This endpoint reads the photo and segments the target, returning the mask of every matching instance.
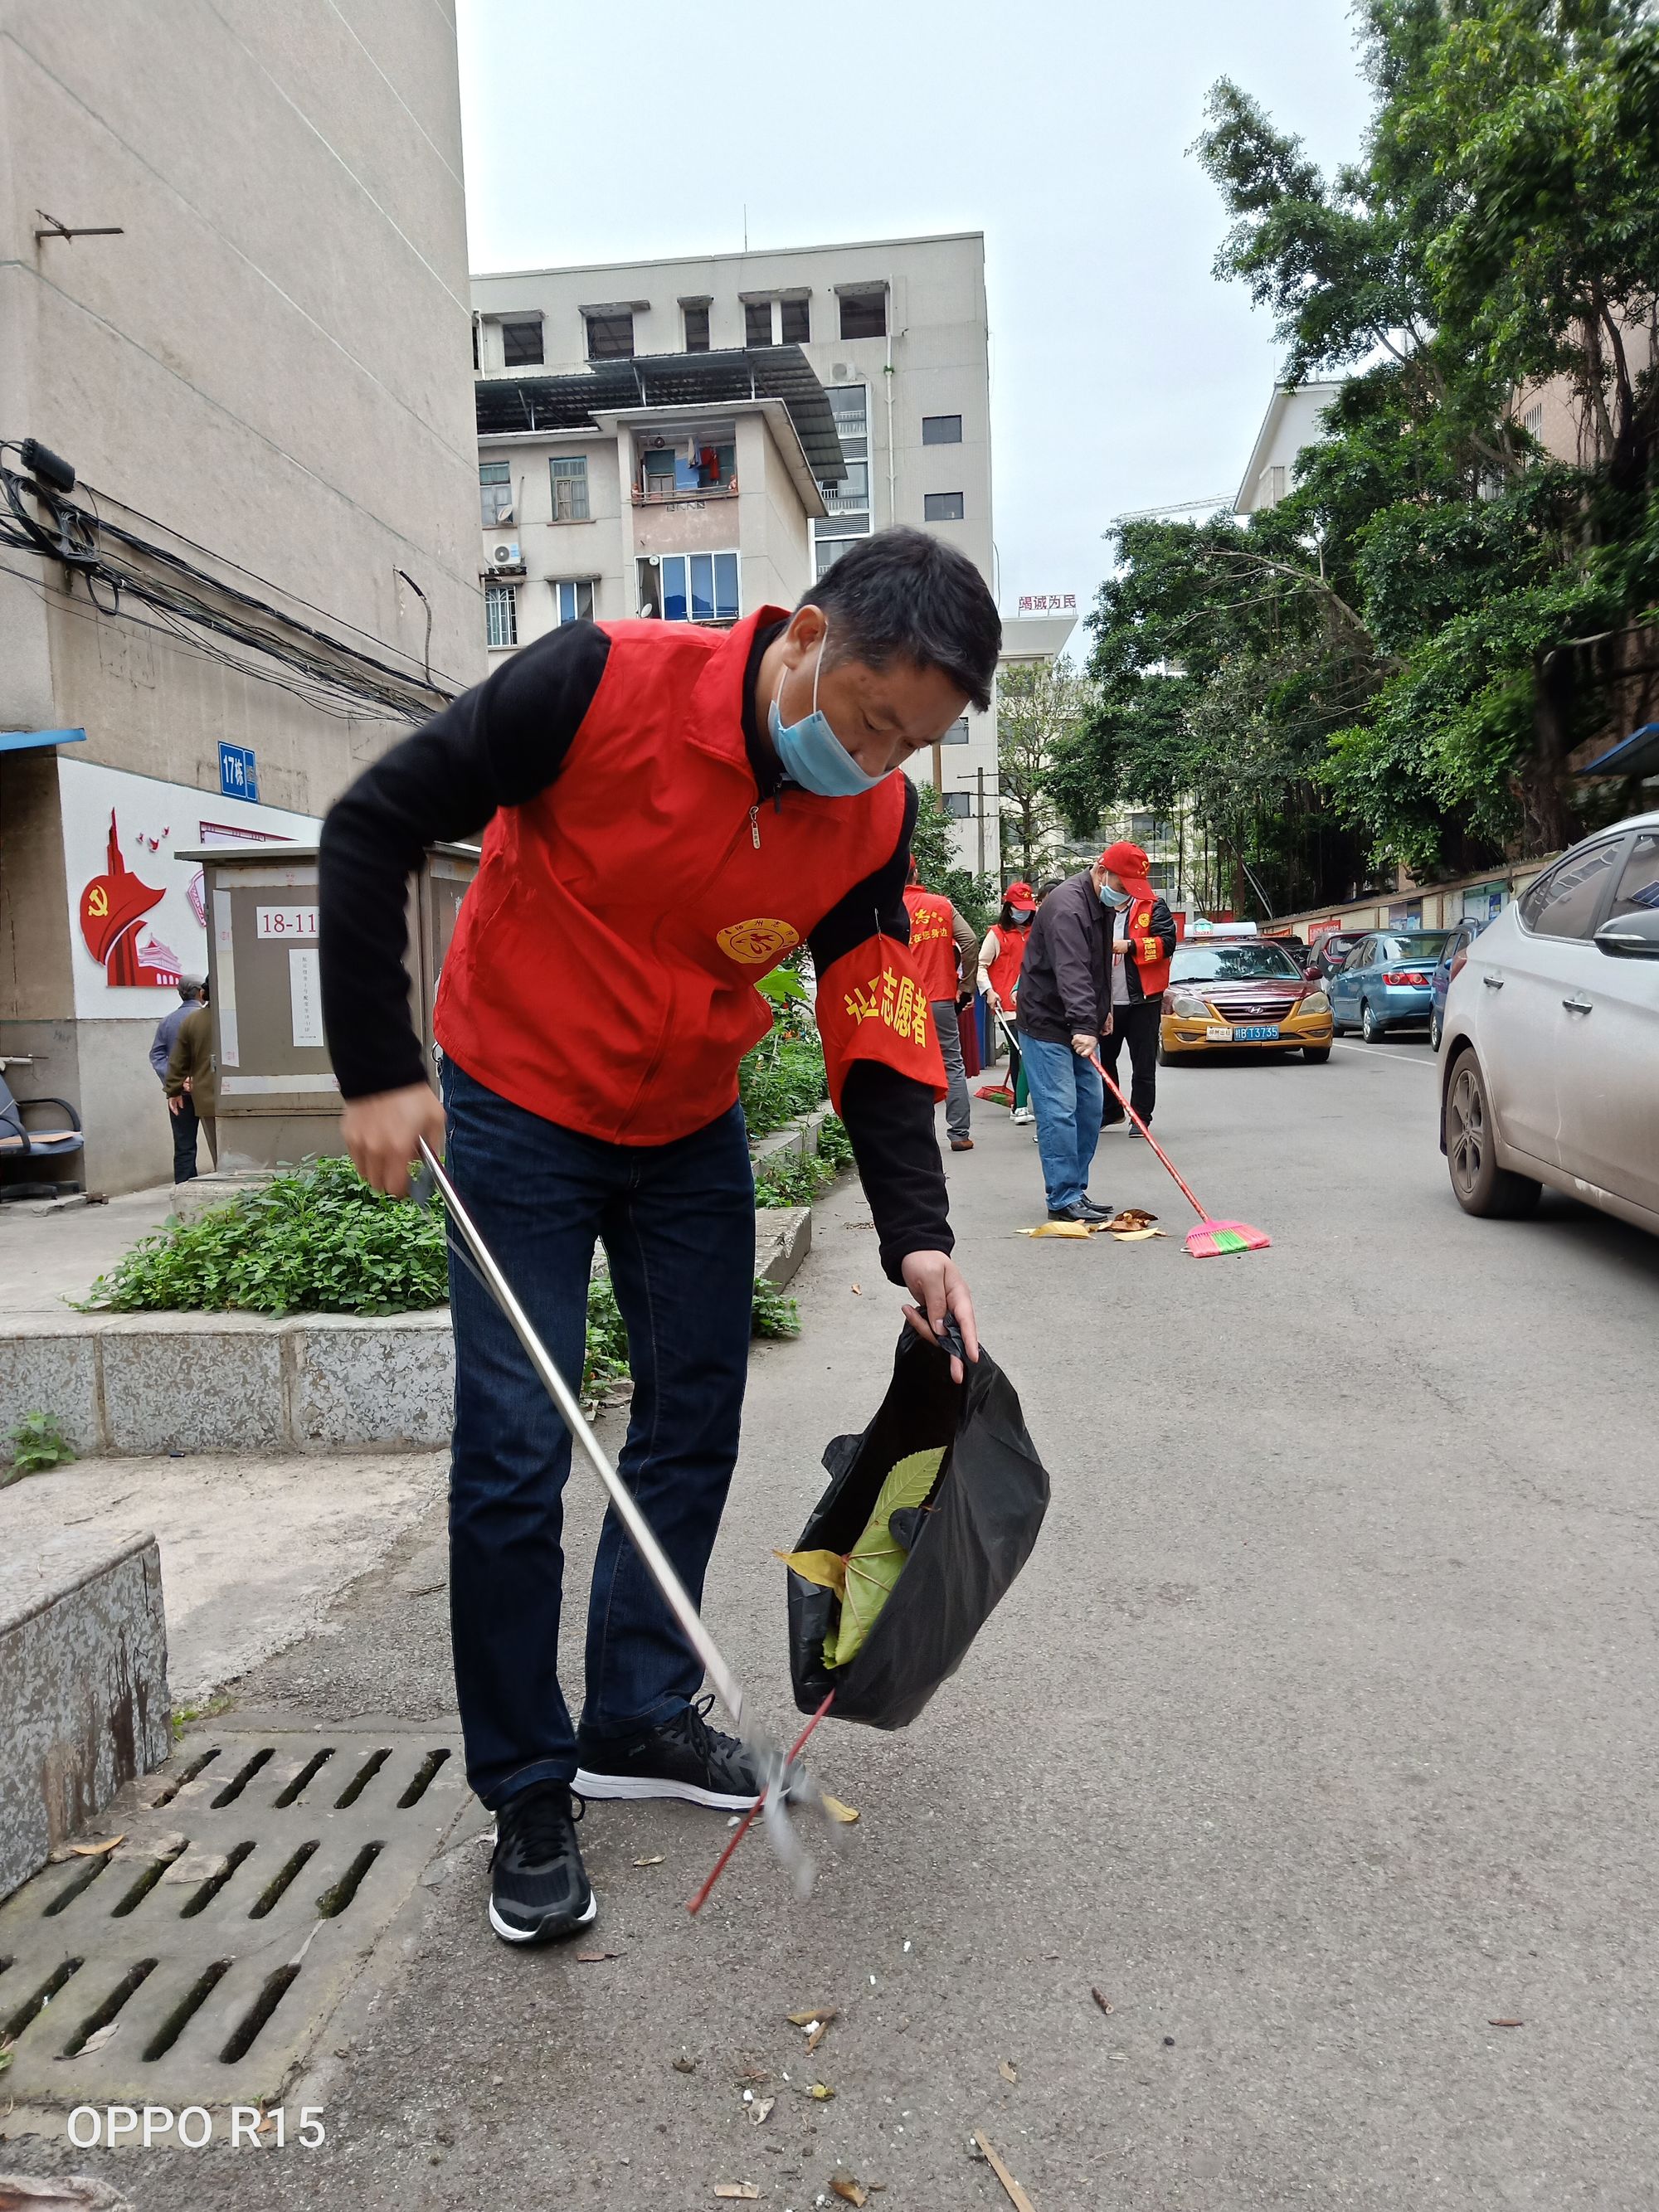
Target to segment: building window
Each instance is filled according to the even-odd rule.
[[[670,621],[734,622],[740,613],[738,555],[732,551],[662,556],[657,562],[643,557],[638,562],[641,613]]]
[[[921,422],[923,446],[961,444],[962,441],[962,416],[958,415],[923,416]]]
[[[1544,410],[1542,401],[1535,404],[1526,411],[1523,419],[1523,427],[1527,433],[1535,440],[1541,441],[1543,428]]]
[[[945,744],[966,744],[969,740],[969,731],[966,716],[959,718],[950,726],[938,742]]]
[[[485,604],[488,646],[493,650],[515,647],[518,641],[516,607],[517,594],[515,586],[504,583],[489,582],[485,588]]]
[[[627,359],[635,356],[634,319],[631,310],[611,313],[586,315],[588,360]]]
[[[580,455],[551,459],[550,465],[551,489],[551,520],[557,523],[590,519],[586,456]]]
[[[745,344],[751,347],[768,347],[773,343],[773,302],[769,301],[744,301],[745,332]]]
[[[593,615],[594,584],[592,580],[553,580],[551,586],[553,597],[555,626],[561,626],[580,620],[591,620]]]
[[[963,495],[960,491],[924,494],[924,520],[931,522],[963,520],[964,512]]]
[[[807,299],[784,299],[780,303],[780,332],[781,343],[810,343],[810,316]]]
[[[542,323],[539,318],[531,319],[503,320],[501,325],[504,365],[509,368],[543,365],[544,360]]]
[[[687,352],[703,352],[710,349],[710,312],[708,302],[686,303],[684,307],[684,348]]]
[[[946,816],[955,819],[971,818],[971,794],[965,791],[954,791],[940,793]]]
[[[685,442],[669,443],[661,438],[643,453],[636,498],[654,505],[715,494],[731,495],[736,484],[735,444],[732,437],[712,431]]]
[[[887,331],[887,299],[884,289],[864,293],[840,295],[840,335],[842,340],[885,337]]]
[[[503,461],[485,461],[479,465],[481,520],[483,528],[488,532],[514,520],[514,500],[510,477],[510,464]]]
[[[814,521],[815,577],[821,577],[856,537],[869,533],[872,528],[866,386],[860,385],[831,385],[825,392],[836,423],[848,473],[839,483],[825,483],[820,487],[829,514]]]

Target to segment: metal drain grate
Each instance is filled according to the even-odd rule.
[[[459,1747],[441,1741],[336,1734],[329,1737],[228,1736],[191,1750],[140,1787],[144,1809],[109,1820],[125,1839],[106,1856],[72,1859],[48,1869],[0,1905],[0,2038],[15,2046],[4,2083],[8,2098],[23,2105],[262,2103],[276,2099],[468,1801]]]

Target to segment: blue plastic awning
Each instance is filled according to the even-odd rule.
[[[87,741],[85,728],[59,728],[34,731],[0,732],[0,752],[52,748],[59,744]]]
[[[1644,726],[1600,757],[1576,772],[1580,775],[1649,776],[1659,774],[1659,721]]]

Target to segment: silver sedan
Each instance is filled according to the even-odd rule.
[[[1574,847],[1472,942],[1454,969],[1445,1005],[1442,1067],[1442,1143],[1456,1200],[1472,1215],[1517,1217],[1532,1210],[1545,1183],[1653,1232],[1659,1232],[1659,811],[1635,817]]]

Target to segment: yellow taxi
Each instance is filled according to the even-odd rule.
[[[1321,1065],[1329,1060],[1333,1036],[1332,1008],[1322,982],[1306,976],[1288,951],[1269,939],[1218,928],[1176,944],[1162,1008],[1158,1054],[1162,1065],[1209,1053],[1242,1048],[1282,1052],[1299,1048],[1304,1060]]]

